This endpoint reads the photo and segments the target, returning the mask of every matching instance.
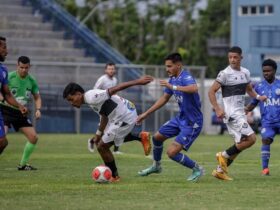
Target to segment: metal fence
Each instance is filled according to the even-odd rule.
[[[88,133],[95,132],[98,124],[99,118],[91,109],[85,106],[80,109],[72,108],[62,97],[62,93],[65,86],[70,82],[77,82],[86,90],[91,89],[94,85],[96,81],[104,72],[105,64],[60,62],[32,62],[32,66],[29,72],[37,79],[40,89],[40,93],[43,101],[42,112],[42,118],[38,122],[33,121],[37,128],[38,132],[67,133]],[[135,74],[131,74],[132,71],[141,72],[142,75],[148,74],[154,76],[155,81],[145,86],[135,86],[120,92],[119,95],[132,101],[136,105],[138,113],[145,111],[163,94],[163,90],[158,81],[160,79],[167,79],[166,71],[164,66],[148,65],[143,65],[117,64],[117,77],[119,82],[127,81],[135,78]],[[178,106],[173,98],[168,104],[153,114],[143,123],[142,128],[149,131],[155,131],[165,122],[175,115],[178,110]],[[202,103],[202,110],[204,110],[205,105],[204,80],[206,67],[188,66],[187,68],[196,79],[198,84]],[[9,62],[5,64],[11,72],[16,69],[16,63]]]

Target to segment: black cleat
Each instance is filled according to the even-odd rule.
[[[25,171],[36,170],[38,169],[30,165],[26,165],[22,166],[20,165],[17,167],[19,171]]]

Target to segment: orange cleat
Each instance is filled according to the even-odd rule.
[[[219,179],[227,181],[232,181],[233,179],[226,174],[227,173],[221,172],[216,171],[218,170],[213,170],[212,175],[213,176],[218,179]]]
[[[224,172],[224,173],[228,173],[228,169],[227,165],[228,159],[223,156],[222,157],[222,152],[218,152],[216,155],[216,158],[219,164]]]
[[[269,176],[270,175],[269,168],[264,168],[266,169],[263,169],[261,174],[264,176]]]
[[[149,132],[144,131],[143,130],[140,134],[142,146],[143,146],[144,152],[146,156],[150,154],[151,148],[151,144],[150,140],[151,136]]]

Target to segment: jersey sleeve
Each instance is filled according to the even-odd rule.
[[[102,86],[103,80],[102,82],[102,77],[100,77],[96,82],[93,88],[94,89],[103,89]]]
[[[8,71],[6,67],[2,66],[3,74],[3,78],[2,85],[8,85]]]
[[[31,93],[34,94],[39,94],[39,89],[37,81],[33,78],[32,78],[31,82],[32,80],[32,86]]]
[[[84,95],[84,99],[86,103],[90,105],[102,103],[103,102],[110,98],[110,96],[107,91],[108,90],[93,89],[95,90],[90,90],[85,93]]]
[[[186,86],[196,84],[196,82],[194,78],[192,78],[194,77],[190,75],[186,75],[183,79],[182,82],[182,86]]]
[[[220,83],[222,85],[226,84],[226,73],[224,71],[220,71],[218,75],[217,76],[216,81]]]
[[[164,93],[166,93],[170,95],[173,95],[173,90],[170,89],[166,87],[164,89]],[[171,83],[169,84],[173,85],[171,79],[169,79],[168,83]]]
[[[259,102],[260,101],[255,98],[252,98],[250,102],[250,104],[254,105],[258,105]],[[258,85],[256,85],[254,89],[256,92],[256,93],[260,95],[261,90],[260,92],[260,86]]]
[[[249,84],[251,82],[250,71],[246,69],[245,74],[246,78]]]

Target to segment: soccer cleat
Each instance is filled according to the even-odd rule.
[[[205,171],[203,167],[201,166],[193,168],[193,172],[192,173],[187,179],[188,181],[192,181],[195,182],[199,180],[199,178],[205,174]]]
[[[162,169],[160,166],[155,166],[153,165],[148,168],[138,172],[138,175],[143,176],[147,176],[153,173],[161,173]]]
[[[224,173],[228,173],[228,169],[227,164],[228,160],[227,162],[227,157],[226,159],[223,155],[222,157],[222,152],[218,152],[216,155],[216,158],[219,164],[224,172]]]
[[[36,170],[38,169],[30,165],[26,165],[22,166],[20,165],[17,167],[19,171],[25,171]]]
[[[115,183],[120,181],[120,177],[118,176],[114,177],[111,177],[109,181],[111,183]]]
[[[92,139],[88,139],[88,150],[93,153],[94,151],[94,143]]]
[[[145,155],[148,156],[150,154],[151,148],[150,137],[150,133],[148,132],[142,131],[140,134],[141,139],[141,143],[142,143]]]
[[[213,170],[212,175],[217,178],[223,180],[228,181],[232,181],[233,179],[226,174],[227,173],[221,172],[216,171],[218,170]]]
[[[263,169],[261,174],[264,176],[269,176],[270,175],[269,168],[264,168],[266,169]]]
[[[113,151],[113,154],[116,155],[122,155],[124,153],[120,151]]]

